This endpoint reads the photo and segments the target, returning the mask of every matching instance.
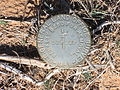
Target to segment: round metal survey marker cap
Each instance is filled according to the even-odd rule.
[[[85,57],[88,53],[91,45],[91,36],[86,24],[79,18],[75,16],[63,14],[59,15],[54,16],[47,20],[46,21],[41,27],[38,34],[37,41],[38,51],[42,59],[52,66],[61,68],[66,69],[73,68],[77,65],[79,65],[81,61],[83,61]]]

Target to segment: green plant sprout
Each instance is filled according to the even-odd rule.
[[[93,78],[94,77],[92,77],[90,72],[87,72],[83,73],[83,74],[85,81],[87,81]]]
[[[6,25],[7,24],[8,24],[6,21],[2,20],[0,20],[0,24]]]
[[[104,15],[109,15],[109,13],[105,11],[92,11],[91,14],[93,17],[102,18],[100,19],[104,18]]]
[[[117,45],[120,49],[120,40],[119,40],[117,41],[116,42]]]

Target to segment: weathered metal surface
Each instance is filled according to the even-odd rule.
[[[89,51],[91,44],[91,38],[90,33],[87,27],[83,21],[77,17],[69,15],[61,14],[62,15],[57,15],[47,20],[41,27],[38,34],[37,41],[38,49],[39,53],[43,60],[44,60],[49,64],[56,67],[63,68],[72,68],[79,64],[85,57]]]

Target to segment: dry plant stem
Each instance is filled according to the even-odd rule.
[[[5,61],[17,63],[24,64],[28,65],[37,66],[41,68],[48,69],[55,68],[53,67],[52,67],[45,63],[39,60],[33,59],[29,59],[21,57],[23,58],[21,58],[10,56],[0,56],[0,60],[4,60]],[[79,69],[86,70],[90,68],[90,66],[78,66],[80,67],[70,68],[73,69]],[[94,67],[97,69],[103,68],[106,66],[104,65],[99,65],[95,64]]]
[[[86,7],[81,0],[77,1],[80,3],[87,13],[87,16],[88,14],[90,18],[91,17],[92,19],[92,17],[89,13],[88,9]]]
[[[105,73],[107,69],[111,67],[109,66],[105,68],[96,78],[88,84],[84,90],[88,90],[88,87],[94,82],[96,81],[94,80],[96,80],[104,74],[104,71]]]
[[[91,84],[95,82],[95,80],[96,80],[101,76],[102,76],[105,71],[112,66],[107,66],[111,63],[110,62],[109,60],[105,66],[105,68],[94,80],[90,82],[89,83],[84,90],[88,90],[88,88]]]
[[[29,59],[21,57],[20,58],[11,56],[0,56],[0,60],[2,60],[16,63],[24,64],[36,66],[41,67],[39,68],[50,69],[54,67],[51,67],[45,63],[39,60],[31,59]]]
[[[113,24],[120,24],[120,21],[107,21],[105,22],[98,27],[94,30],[93,29],[93,34],[97,32],[98,31],[99,31],[105,26]]]
[[[24,6],[25,6],[24,9],[23,13],[23,17],[22,22],[23,20],[24,22],[25,16],[27,5],[28,4],[29,0],[27,0]]]
[[[6,75],[8,74],[2,71],[0,71],[0,74]]]
[[[53,87],[52,90],[55,90],[55,87],[59,80],[60,80],[61,76],[55,81],[57,82],[55,82]]]
[[[24,74],[22,74],[22,72],[20,70],[16,69],[11,66],[10,66],[0,63],[0,68],[4,68],[6,70],[15,74],[15,75],[19,75],[20,79],[25,80],[26,80],[33,83],[34,85],[35,81],[33,79],[28,76]]]
[[[20,70],[16,69],[11,66],[6,65],[1,63],[0,66],[0,68],[2,68],[10,72],[14,73],[14,74],[19,76],[21,78],[19,79],[25,80],[29,82],[30,82],[36,86],[41,86],[42,85],[54,75],[60,72],[60,70],[58,69],[53,70],[53,72],[46,76],[44,81],[38,82],[37,82],[27,75],[23,74],[22,73]],[[3,72],[0,72],[1,73],[3,74]]]
[[[61,70],[60,69],[56,69],[54,70],[53,71],[53,72],[46,76],[44,81],[38,82],[34,85],[38,86],[41,86],[42,85],[54,75],[58,73],[60,73]]]
[[[87,63],[88,63],[92,70],[93,69],[98,75],[98,72],[94,65],[87,59],[85,59]]]
[[[4,19],[0,19],[0,21],[12,22],[23,22],[29,24],[31,24],[31,22],[27,21],[20,21],[12,20]]]
[[[71,77],[81,75],[82,73],[86,73],[88,71],[78,71],[80,72],[76,72],[76,73],[71,75],[66,78],[66,80],[70,78]]]
[[[77,75],[79,76],[75,76],[74,79],[73,90],[76,90],[77,83],[79,80],[81,75]]]
[[[111,67],[111,68],[115,70],[115,67],[113,63],[112,58],[109,51],[107,50],[105,50],[107,57],[108,61],[109,59],[109,63]]]
[[[15,74],[17,74],[21,73],[21,71],[14,68],[10,66],[3,63],[0,63],[0,67],[5,69],[6,70]]]

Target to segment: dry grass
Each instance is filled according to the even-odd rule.
[[[11,89],[20,90],[18,89],[27,90],[33,89],[38,90],[76,90],[84,90],[82,89],[91,90],[103,90],[108,89],[113,90],[111,89],[120,90],[120,24],[113,21],[120,21],[120,0],[64,0],[60,0],[55,1],[49,0],[45,0],[45,2],[37,0],[17,0],[19,1],[11,0],[1,0],[0,7],[0,52],[1,56],[15,56],[19,60],[20,56],[21,57],[32,59],[39,59],[40,57],[37,51],[36,44],[36,37],[38,29],[45,20],[50,17],[54,15],[63,13],[76,15],[83,19],[88,25],[90,29],[92,38],[92,46],[90,52],[87,57],[85,62],[81,65],[74,69],[66,70],[61,70],[53,68],[42,68],[36,65],[27,65],[19,62],[15,63],[3,61],[1,58],[0,65],[0,89],[4,89],[6,90]],[[110,22],[115,22],[108,25],[104,23],[107,21]],[[95,31],[99,26],[103,27],[99,30],[95,32]],[[106,25],[102,26],[104,24]],[[7,59],[10,60],[12,59]]]

